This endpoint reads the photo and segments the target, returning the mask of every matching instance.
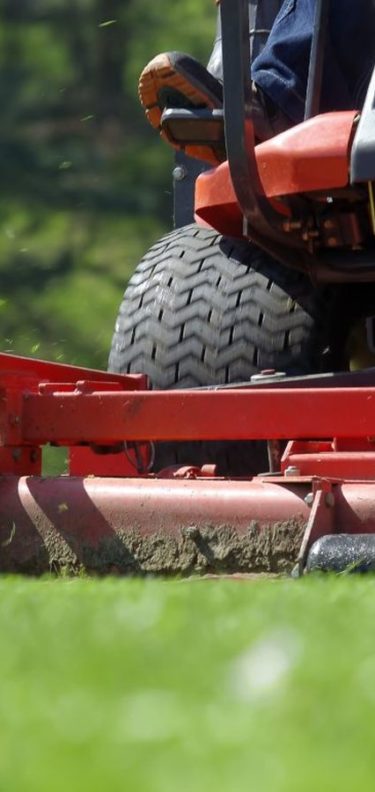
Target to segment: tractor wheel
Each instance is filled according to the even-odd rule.
[[[119,373],[135,372],[148,374],[154,389],[176,389],[248,381],[253,374],[265,369],[274,369],[297,375],[329,370],[333,366],[344,367],[337,353],[342,338],[334,338],[333,318],[338,314],[333,310],[334,292],[329,289],[316,289],[303,273],[284,268],[263,252],[249,243],[224,237],[213,231],[190,225],[170,233],[153,246],[140,263],[132,276],[120,307],[109,360],[109,370]],[[172,465],[216,463],[221,474],[244,475],[268,469],[265,443],[216,441],[197,443],[161,443],[156,446],[155,470]],[[340,336],[346,333],[341,322]]]

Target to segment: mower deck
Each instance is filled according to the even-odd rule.
[[[312,545],[322,537],[337,534],[375,534],[375,371],[369,370],[361,386],[356,375],[346,375],[344,386],[334,388],[335,378],[320,378],[318,387],[303,387],[303,382],[258,382],[245,387],[210,390],[163,392],[148,391],[146,377],[109,374],[2,354],[0,358],[1,415],[0,492],[0,571],[38,573],[65,568],[74,571],[82,568],[99,573],[184,575],[207,573],[288,572],[297,564],[302,573]],[[265,439],[273,449],[280,440],[289,439],[278,470],[249,479],[219,478],[213,466],[173,468],[149,474],[153,443],[165,440],[183,441],[199,439],[230,440]],[[42,476],[42,446],[48,443],[69,447],[68,474],[57,477]]]

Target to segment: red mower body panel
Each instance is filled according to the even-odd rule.
[[[332,191],[347,186],[349,179],[349,160],[357,111],[346,111],[316,116],[257,146],[255,152],[259,175],[265,194],[282,214],[288,214],[287,208],[278,199],[287,196]],[[228,161],[219,166],[200,175],[196,184],[195,210],[197,222],[202,221],[225,235],[234,236],[242,236],[243,216],[235,194],[230,174]]]

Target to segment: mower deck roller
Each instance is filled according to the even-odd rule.
[[[210,573],[289,572],[296,564],[303,573],[310,549],[322,537],[337,534],[368,534],[375,533],[375,370],[364,374],[276,381],[271,379],[231,388],[168,392],[148,392],[145,377],[116,375],[0,355],[1,400],[0,405],[0,571],[39,573],[54,570],[86,570],[99,573],[183,575]],[[239,479],[218,477],[214,466],[172,468],[148,474],[153,444],[163,440],[186,441],[200,436],[209,439],[266,440],[274,450],[282,439],[290,438],[274,473]],[[41,477],[41,447],[48,442],[70,448],[69,473],[58,477]]]

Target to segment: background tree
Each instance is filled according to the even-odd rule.
[[[148,246],[171,225],[171,153],[147,125],[137,99],[137,80],[142,67],[156,52],[166,49],[183,49],[207,61],[214,32],[214,6],[197,0],[186,0],[182,5],[165,0],[79,0],[2,0],[0,7],[0,99],[2,111],[0,130],[0,314],[2,349],[80,363],[105,367],[110,340],[120,298],[132,269]]]

